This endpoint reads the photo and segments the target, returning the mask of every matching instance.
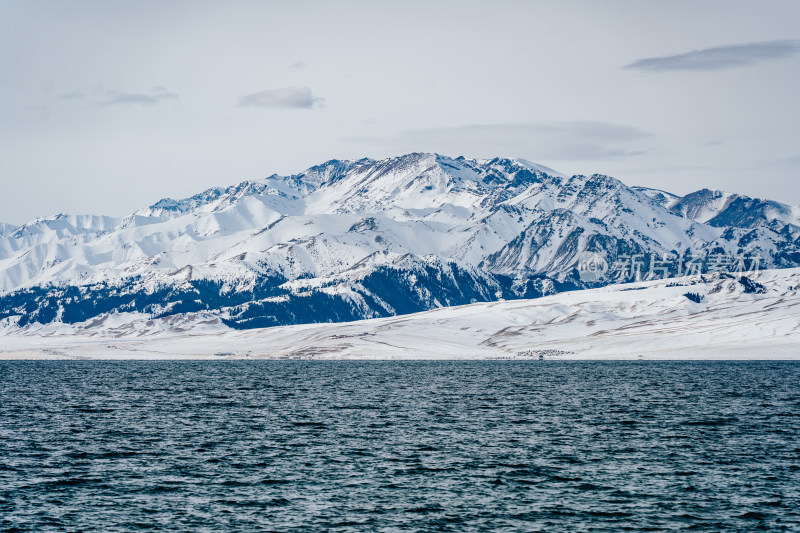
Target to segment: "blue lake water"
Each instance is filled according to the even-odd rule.
[[[172,361],[162,362],[0,362],[0,531],[256,531],[260,530],[413,531],[659,531],[680,529],[718,531],[800,531],[800,364],[793,362],[566,362],[540,361],[434,362]]]

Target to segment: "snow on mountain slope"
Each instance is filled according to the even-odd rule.
[[[376,317],[499,298],[531,297],[593,285],[578,278],[577,263],[587,253],[597,254],[609,265],[626,257],[696,256],[707,262],[712,255],[758,256],[761,268],[800,266],[800,232],[795,211],[781,204],[705,190],[680,198],[642,188],[632,188],[609,176],[566,176],[520,158],[480,160],[416,153],[383,160],[329,161],[292,176],[276,176],[208,190],[183,200],[164,199],[125,218],[59,215],[0,231],[0,317],[18,317],[19,322],[81,321],[109,310],[149,312],[155,316],[211,311],[244,327]],[[655,277],[645,264],[644,277]]]
[[[475,239],[470,221],[491,213],[491,209],[515,193],[524,191],[527,182],[545,177],[537,168],[507,160],[494,160],[484,164],[464,159],[455,160],[431,154],[412,154],[384,161],[329,162],[287,179],[275,176],[256,182],[247,182],[231,187],[210,189],[185,200],[163,200],[120,221],[103,217],[74,217],[35,221],[0,239],[0,290],[9,291],[22,287],[50,283],[92,283],[141,275],[167,281],[174,271],[191,266],[195,275],[229,279],[251,279],[266,267],[289,277],[305,274],[316,276],[342,272],[375,252],[446,256],[447,250],[456,258],[475,264],[520,231],[518,222],[501,234],[489,236],[490,243],[475,243],[477,248],[461,251],[464,243]]]
[[[502,249],[487,258],[488,263],[507,273],[516,270],[555,272],[563,271],[574,265],[575,257],[588,250],[606,251],[610,242],[625,241],[632,252],[662,255],[675,250],[698,249],[720,237],[721,231],[677,216],[651,201],[648,197],[613,178],[601,175],[575,176],[557,183],[547,182],[532,187],[506,203],[529,210],[529,223]]]
[[[17,229],[17,226],[15,226],[8,224],[4,223],[0,223],[0,236],[10,233],[11,233]]]
[[[714,191],[707,189],[703,189],[680,198],[671,208],[687,218],[705,223],[718,215],[727,208],[731,201],[736,198],[736,195],[721,191]]]
[[[663,207],[667,209],[671,209],[679,201],[681,197],[675,194],[662,190],[638,186],[634,186],[631,188],[650,198]]]
[[[680,197],[664,191],[642,187],[633,187],[638,191],[650,197],[660,205],[686,218],[718,227],[732,226],[743,227],[773,226],[800,225],[800,206],[793,207],[778,202],[753,198],[723,191],[704,189]]]
[[[511,161],[522,165],[529,169],[549,175],[561,178],[566,178],[567,176],[561,173],[546,166],[521,158],[515,158]]]
[[[154,320],[136,313],[109,314],[78,324],[32,324],[18,329],[0,321],[0,358],[191,358],[220,357],[418,359],[469,358],[503,358],[588,359],[599,358],[714,359],[800,358],[800,320],[797,313],[800,294],[800,269],[764,271],[744,279],[721,274],[627,284],[558,294],[537,299],[479,303],[395,317],[336,324],[314,324],[235,331],[225,327],[217,318],[203,313]],[[699,303],[685,297],[688,292],[703,297]]]

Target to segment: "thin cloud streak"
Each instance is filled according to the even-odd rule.
[[[313,96],[311,89],[307,87],[282,87],[284,88],[269,89],[240,97],[238,107],[276,108],[295,109],[310,109],[317,105],[321,104],[324,100]]]
[[[108,101],[99,103],[100,106],[115,105],[132,105],[153,106],[158,104],[164,100],[179,100],[179,95],[162,86],[156,86],[151,89],[151,93],[126,93],[110,92]]]
[[[155,86],[150,90],[154,93],[155,97],[161,100],[166,99],[172,99],[179,100],[179,96],[177,93],[169,91],[166,87],[160,86]]]
[[[114,95],[114,97],[106,104],[111,105],[116,105],[135,104],[148,106],[157,104],[159,101],[156,97],[146,94],[126,93]]]
[[[776,40],[771,41],[725,46],[703,49],[676,55],[641,59],[623,67],[624,69],[654,72],[664,72],[681,70],[696,71],[712,71],[749,66],[764,62],[790,57],[800,52],[800,40]]]
[[[410,130],[388,137],[354,137],[345,140],[366,145],[374,145],[398,151],[433,151],[451,155],[490,156],[501,155],[529,157],[534,160],[583,161],[613,160],[643,155],[645,151],[629,145],[649,138],[651,134],[635,127],[594,121],[565,121],[561,122],[495,124],[479,124],[448,128],[437,128]]]

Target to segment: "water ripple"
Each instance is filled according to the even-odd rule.
[[[260,530],[413,531],[660,531],[685,529],[705,531],[800,530],[800,364],[789,362],[302,362],[290,361],[205,362],[0,362],[0,531],[256,531]]]

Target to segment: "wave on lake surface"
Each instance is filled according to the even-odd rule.
[[[584,530],[797,530],[800,526],[800,362],[615,362],[487,361],[479,362],[121,361],[0,361],[0,529],[7,531],[139,530],[190,531],[317,530],[359,531]]]

